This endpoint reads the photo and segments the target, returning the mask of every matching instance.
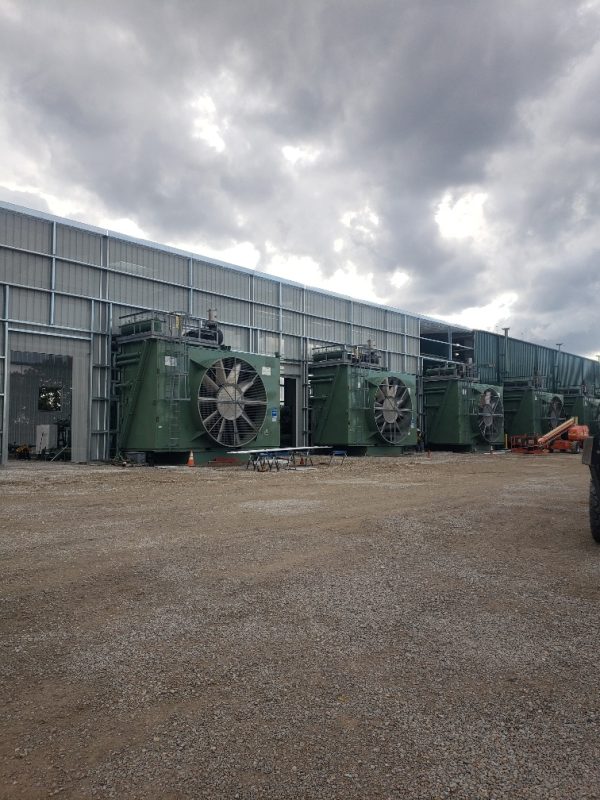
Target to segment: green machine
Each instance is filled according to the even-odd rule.
[[[567,418],[564,407],[563,396],[545,390],[538,376],[532,379],[516,380],[504,382],[505,428],[507,435],[543,435],[556,427]]]
[[[591,436],[600,433],[600,399],[587,394],[584,387],[570,387],[561,389],[564,400],[564,412],[566,418],[577,417],[579,424],[588,426]]]
[[[382,354],[370,345],[357,347],[335,346],[315,348],[309,368],[311,429],[313,445],[325,445],[344,449],[355,454],[389,455],[401,448],[414,447],[417,443],[416,414],[416,376],[386,371],[382,364]]]
[[[205,461],[232,450],[243,448],[277,447],[279,443],[279,383],[280,367],[278,358],[233,352],[223,344],[223,333],[214,320],[201,321],[177,314],[139,313],[126,318],[117,341],[118,347],[114,362],[118,377],[116,388],[118,401],[117,452],[141,461],[181,463],[193,452],[196,461]]]
[[[463,449],[476,450],[504,444],[504,432],[503,392],[501,387],[479,383],[477,371],[470,364],[452,364],[444,367],[438,367],[427,370],[423,383],[427,446],[435,448]]]

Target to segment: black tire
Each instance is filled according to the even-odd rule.
[[[600,544],[600,499],[595,482],[592,480],[590,484],[589,507],[590,525],[592,536],[595,541]]]

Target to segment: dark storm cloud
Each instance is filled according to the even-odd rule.
[[[218,249],[248,240],[261,252],[260,268],[269,268],[269,253],[312,257],[328,275],[352,261],[362,273],[373,273],[375,291],[398,306],[445,315],[488,303],[503,292],[517,291],[514,324],[589,352],[598,347],[585,316],[576,312],[578,302],[560,290],[565,275],[576,276],[583,296],[595,296],[600,188],[596,175],[600,60],[597,49],[599,16],[594,4],[545,0],[482,3],[469,0],[446,2],[245,0],[214,3],[178,0],[44,3],[0,0],[0,83],[3,108],[2,143],[17,164],[23,158],[22,183],[52,195],[86,193],[95,203],[81,206],[90,222],[94,213],[132,219],[157,241],[203,241]],[[433,216],[446,193],[458,199],[469,191],[486,193],[487,240],[443,239]],[[388,281],[396,269],[410,274],[411,281],[398,291]],[[302,148],[296,165],[282,157],[285,146]]]

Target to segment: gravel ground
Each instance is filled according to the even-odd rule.
[[[587,473],[579,458],[564,454],[543,457],[435,454],[429,457],[347,460],[343,465],[277,473],[255,473],[236,468],[159,469],[30,464],[0,470],[1,639],[0,798],[342,798],[350,800],[433,798],[579,799],[600,797],[600,702],[598,688],[600,550],[590,539],[587,517]]]

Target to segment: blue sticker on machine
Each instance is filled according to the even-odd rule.
[[[271,411],[271,418],[273,422],[277,421],[277,409],[275,408],[274,407]]]

